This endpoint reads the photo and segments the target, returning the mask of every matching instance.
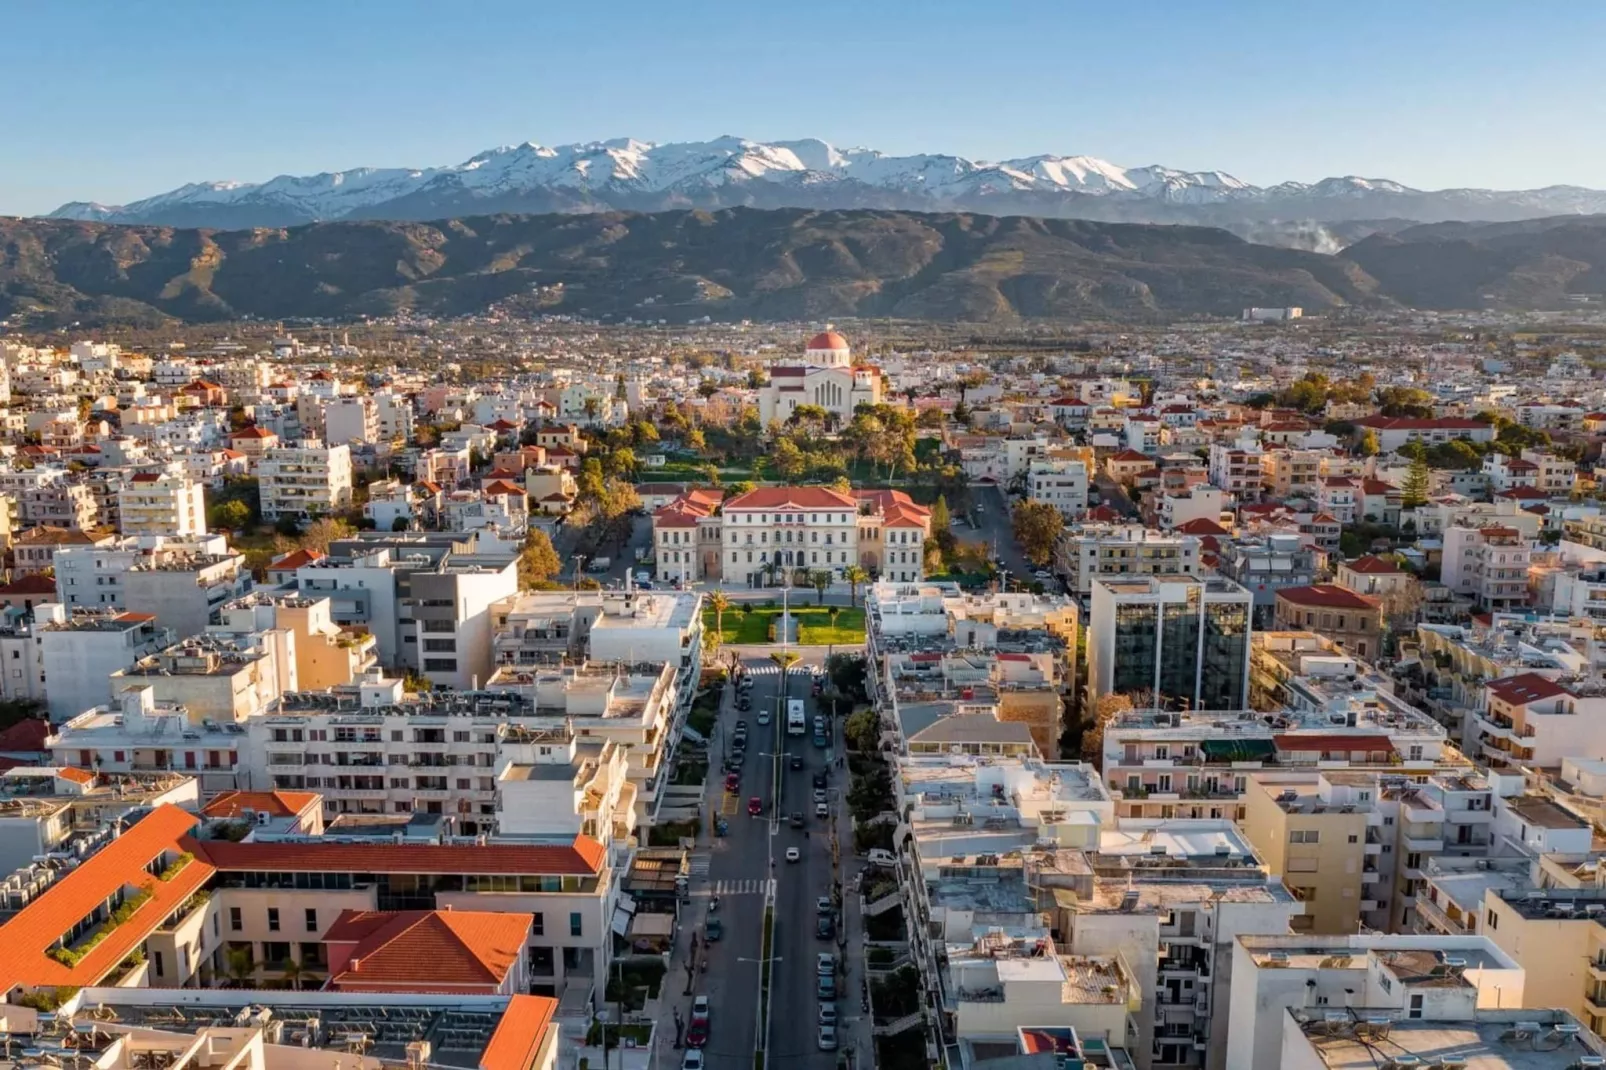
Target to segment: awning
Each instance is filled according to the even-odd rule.
[[[612,918],[610,927],[614,933],[622,937],[626,936],[636,909],[636,905],[633,899],[628,896],[621,896]]]
[[[1209,739],[1201,741],[1199,745],[1201,753],[1207,760],[1225,762],[1248,761],[1264,761],[1270,759],[1276,750],[1271,739],[1259,739]]]

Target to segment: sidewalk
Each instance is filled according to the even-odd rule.
[[[837,942],[843,963],[843,984],[838,1005],[839,1025],[839,1052],[848,1059],[851,1070],[875,1066],[873,1038],[869,1016],[862,1011],[861,988],[867,977],[864,960],[865,938],[858,881],[864,862],[854,851],[853,820],[846,804],[846,794],[851,780],[845,760],[842,769],[832,769],[833,783],[840,800],[836,815],[839,850],[842,904]],[[839,718],[838,737],[840,747],[840,722]]]
[[[734,707],[736,688],[728,683],[722,694],[719,714],[706,744],[710,760],[691,857],[691,875],[688,884],[689,896],[680,902],[669,964],[657,999],[650,1000],[644,1011],[656,1022],[649,1070],[677,1070],[682,1064],[685,1049],[676,1047],[677,1034],[675,1014],[680,1013],[682,1027],[689,1025],[690,990],[709,994],[713,1003],[719,1004],[723,984],[716,973],[700,973],[698,969],[705,950],[702,936],[708,918],[710,898],[699,893],[709,890],[708,866],[697,864],[711,856],[713,848],[712,817],[720,807],[724,775],[719,765],[726,718]],[[695,953],[692,944],[694,935],[697,942]]]

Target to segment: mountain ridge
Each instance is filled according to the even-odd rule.
[[[1606,297],[1606,216],[1513,224],[1429,224],[1377,230],[1336,256],[1254,243],[1217,228],[953,213],[733,208],[652,213],[498,214],[428,221],[349,221],[231,230],[0,217],[0,317],[25,326],[275,318],[473,314],[494,306],[516,314],[561,313],[593,318],[815,320],[876,317],[953,322],[1088,321],[1151,323],[1198,317],[1231,318],[1248,306],[1301,306],[1312,312],[1350,308],[1561,308]]]
[[[1258,187],[1220,170],[1190,171],[1156,164],[1126,168],[1093,156],[1042,154],[989,162],[943,153],[894,156],[865,148],[840,149],[818,138],[763,142],[727,135],[705,142],[654,143],[625,138],[548,147],[530,141],[483,151],[458,164],[424,168],[356,168],[301,176],[280,175],[261,183],[231,181],[195,182],[121,206],[70,201],[45,217],[100,222],[231,228],[374,219],[425,221],[455,216],[518,212],[658,211],[691,208],[716,210],[729,207],[946,211],[1146,223],[1195,223],[1245,231],[1252,225],[1345,222],[1395,218],[1415,222],[1508,221],[1553,215],[1606,213],[1606,192],[1565,185],[1513,191],[1475,189],[1419,190],[1391,180],[1352,175]]]

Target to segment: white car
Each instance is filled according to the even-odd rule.
[[[800,850],[796,847],[788,847],[785,852],[785,858],[788,863],[794,863],[800,861]]]
[[[692,1048],[686,1050],[683,1059],[682,1070],[704,1070],[705,1065],[703,1053],[700,1049]]]
[[[818,802],[815,807],[815,813],[817,818],[827,818],[831,815],[828,804],[824,802]]]

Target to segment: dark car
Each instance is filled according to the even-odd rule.
[[[751,701],[745,695],[737,701],[737,709],[742,712],[748,712],[751,708]]]
[[[823,771],[815,773],[812,779],[812,786],[817,789],[824,788],[827,786],[827,774]]]
[[[791,769],[795,771],[800,770],[804,767],[804,762],[800,754],[794,754],[790,756],[789,764]]]
[[[800,812],[795,811],[790,814],[789,821],[790,826],[795,829],[804,827],[805,821],[804,815]]]
[[[818,939],[829,939],[833,937],[834,933],[834,926],[833,919],[829,916],[820,916],[817,920],[816,934]]]

